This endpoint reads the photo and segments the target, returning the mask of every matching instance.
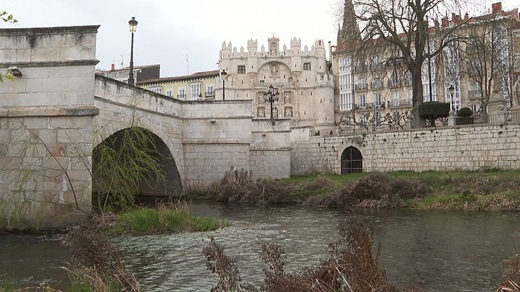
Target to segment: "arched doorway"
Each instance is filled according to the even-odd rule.
[[[362,172],[363,168],[362,164],[363,162],[363,158],[361,153],[357,148],[353,147],[347,147],[343,152],[341,158],[341,174],[345,174],[358,172]]]

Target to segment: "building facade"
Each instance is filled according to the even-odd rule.
[[[215,83],[219,75],[219,71],[217,70],[200,72],[189,75],[181,76],[150,79],[142,82],[138,82],[138,86],[167,96],[175,99],[191,101],[196,100],[210,100],[215,99]]]
[[[160,78],[160,64],[154,64],[152,65],[135,66],[133,69],[134,76],[136,76],[136,83],[143,82],[152,79],[156,79]],[[130,67],[125,67],[117,69],[115,68],[115,64],[112,64],[110,70],[96,70],[97,74],[104,76],[123,82],[128,83],[128,80],[130,71]]]
[[[306,45],[302,48],[300,39],[294,38],[290,40],[290,48],[286,45],[280,46],[280,40],[274,36],[267,39],[267,44],[259,47],[257,41],[250,39],[247,43],[247,50],[242,47],[238,50],[231,42],[222,44],[218,62],[220,74],[215,88],[217,99],[252,99],[252,113],[254,119],[290,119],[292,129],[306,129],[316,133],[334,129],[334,82],[330,65],[326,59],[326,50],[325,43],[321,40],[317,40],[310,48]],[[271,99],[266,95],[271,92]]]
[[[470,18],[467,13],[462,17],[454,13],[451,18],[445,17],[440,22],[434,20],[429,28],[429,38],[427,42],[427,51],[432,52],[438,49],[442,38],[457,38],[461,40],[451,42],[440,54],[425,61],[422,67],[421,81],[413,81],[422,83],[423,102],[434,101],[448,102],[454,112],[463,107],[469,107],[476,113],[486,111],[489,100],[497,92],[511,108],[515,103],[515,82],[520,72],[519,46],[520,20],[518,9],[503,11],[501,3],[494,3],[489,14]],[[358,127],[367,129],[369,124],[390,129],[403,128],[413,109],[412,79],[411,72],[406,69],[398,51],[374,39],[374,44],[380,46],[373,52],[363,55],[354,48],[357,42],[361,41],[351,2],[346,1],[343,27],[338,32],[338,42],[333,53],[333,71],[337,77],[336,104],[336,121],[343,130],[350,131]],[[468,39],[476,39],[481,35],[483,46],[494,46],[489,48],[489,56],[483,56],[480,65],[476,63],[475,56],[470,54],[471,49]],[[479,80],[475,74],[483,74],[483,67],[495,69]],[[449,29],[460,25],[455,34],[445,35]],[[483,48],[473,48],[474,52],[482,53]]]

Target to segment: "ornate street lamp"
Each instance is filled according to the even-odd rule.
[[[454,88],[452,84],[451,84],[449,88],[448,89],[449,95],[450,93],[451,101],[451,110],[454,111],[455,111],[454,104],[453,95],[454,97]]]
[[[271,85],[270,85],[267,92],[265,94],[265,101],[270,103],[271,110],[270,108],[271,118],[271,119],[274,125],[273,107],[273,103],[278,101],[278,97],[279,93],[277,88],[275,88]]]
[[[135,17],[131,17],[133,18],[127,23],[129,23],[129,27],[131,34],[131,48],[130,65],[130,69],[128,81],[128,84],[133,85],[134,85],[134,81],[133,64],[133,54],[134,38],[134,34],[136,31],[136,29],[138,22],[139,21],[135,20]]]
[[[221,77],[223,84],[223,100],[225,100],[225,80],[227,76],[227,72],[224,70],[223,69],[221,73]]]

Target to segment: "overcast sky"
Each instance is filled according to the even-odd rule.
[[[188,0],[88,0],[8,0],[0,4],[0,11],[7,11],[13,14],[18,21],[16,25],[0,23],[0,27],[35,27],[89,25],[100,25],[97,41],[97,58],[101,62],[96,66],[100,69],[109,69],[113,62],[117,67],[128,66],[130,55],[130,33],[128,29],[128,22],[134,15],[138,23],[134,46],[134,65],[161,64],[161,77],[184,75],[191,73],[216,69],[220,49],[223,41],[232,42],[233,46],[247,48],[247,39],[257,39],[259,47],[263,45],[267,47],[267,39],[274,35],[280,39],[281,46],[285,45],[290,46],[291,37],[301,38],[303,45],[312,45],[317,38],[335,44],[338,24],[337,12],[344,0]],[[520,6],[513,4],[519,0],[503,0],[504,10]],[[486,0],[489,6],[492,1]]]

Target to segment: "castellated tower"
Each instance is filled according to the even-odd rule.
[[[249,39],[247,43],[247,51],[242,46],[239,50],[230,43],[224,42],[220,51],[219,68],[221,72],[225,70],[227,74],[216,87],[217,99],[222,98],[223,83],[225,87],[225,98],[230,99],[253,100],[252,107],[252,115],[254,119],[284,119],[291,120],[291,129],[295,130],[300,129],[306,130],[310,133],[329,133],[334,127],[334,84],[332,75],[327,70],[326,49],[324,40],[316,40],[310,48],[306,45],[302,48],[301,39],[295,37],[290,40],[290,46],[280,44],[280,40],[276,36],[268,37],[266,43],[259,45],[257,40]],[[271,118],[271,103],[266,100],[266,93],[271,85],[279,91],[278,99],[272,103],[273,114]]]

